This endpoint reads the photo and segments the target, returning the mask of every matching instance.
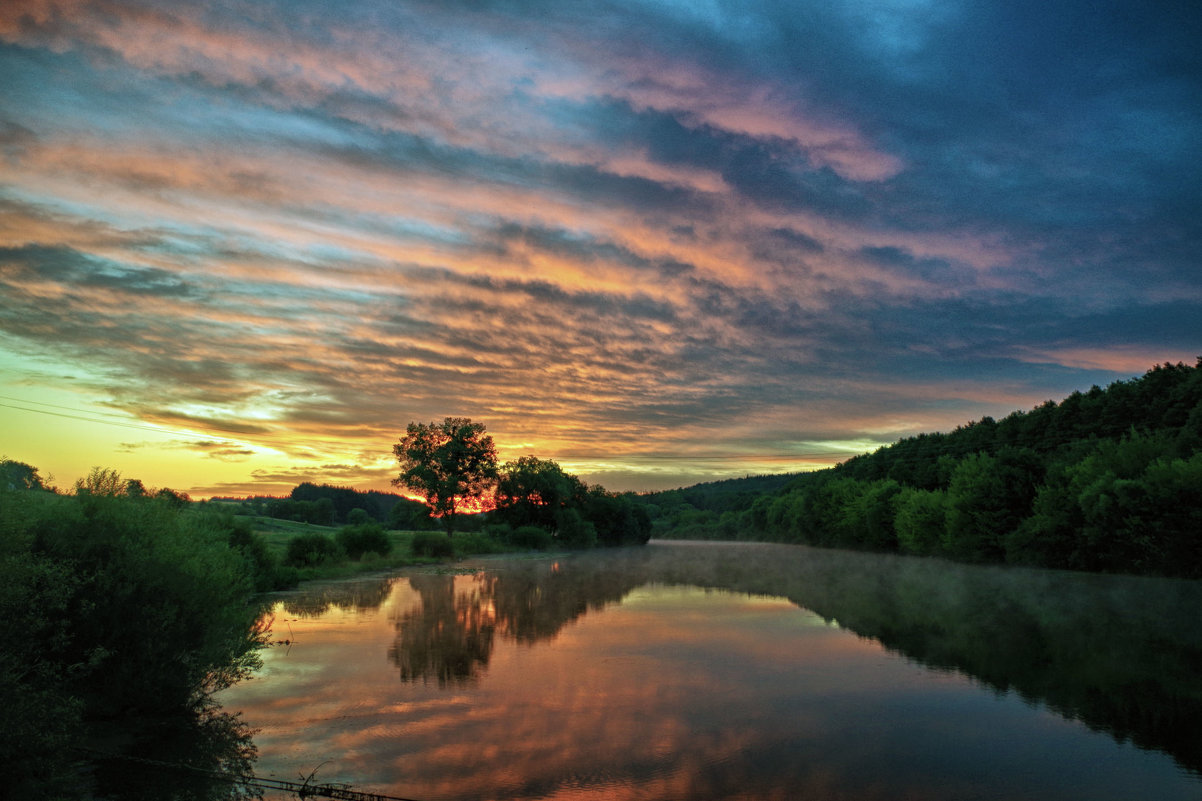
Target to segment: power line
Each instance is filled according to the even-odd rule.
[[[416,801],[407,798],[355,790],[349,785],[331,783],[311,784],[312,775],[302,783],[256,776],[249,773],[233,773],[206,769],[190,765],[122,754],[115,754],[84,747],[78,747],[73,750],[90,754],[96,758],[122,760],[146,765],[179,773],[187,772],[245,787],[263,790],[275,790],[291,793],[300,798],[318,797],[349,801]]]
[[[16,403],[29,404],[77,412],[82,411],[74,407],[65,406],[38,401],[31,400],[3,395],[0,395],[0,400],[6,400]],[[89,411],[90,414],[96,414],[117,417],[117,413],[100,411]]]
[[[78,412],[74,414],[61,411],[51,411],[47,409],[37,409],[0,402],[0,407],[76,420],[91,423],[152,432],[181,437],[209,436],[230,442],[250,441],[257,444],[264,444],[284,448],[296,444],[262,437],[258,435],[229,429],[198,427],[190,431],[124,421],[97,419],[84,414],[109,414],[104,412],[86,412],[52,404],[45,404],[34,401],[21,400],[0,396],[7,400],[16,400],[20,403],[42,405],[57,409],[65,409]]]
[[[0,395],[0,399],[50,407],[68,411],[51,411],[47,409],[37,409],[0,402],[0,407],[103,425],[151,432],[182,437],[194,436],[202,434],[233,442],[245,441],[279,447],[289,447],[295,444],[228,429],[212,428],[198,428],[192,431],[184,431],[125,421],[97,419],[84,414],[111,414],[104,412],[86,412],[71,407],[13,398]],[[633,461],[718,462],[790,461],[844,457],[849,458],[866,452],[860,451],[827,451],[747,456],[735,454],[646,454],[623,457],[561,457],[564,462],[601,460],[606,461],[619,461],[624,458]],[[239,435],[232,438],[229,434]]]
[[[57,412],[44,409],[33,409],[0,402],[0,407],[40,414],[111,426],[170,434],[185,435],[186,432],[178,431],[140,424],[120,421],[96,419],[78,414],[70,414],[63,412]],[[22,401],[26,403],[34,403],[36,402]],[[57,408],[69,408],[67,407],[53,407]]]

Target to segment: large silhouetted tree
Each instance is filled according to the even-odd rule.
[[[484,425],[465,418],[446,417],[441,423],[409,423],[405,437],[392,448],[402,470],[392,484],[421,494],[434,516],[440,517],[449,535],[453,532],[456,516],[465,502],[478,501],[490,491],[497,477],[497,456],[492,437],[486,434]]]

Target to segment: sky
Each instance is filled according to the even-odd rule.
[[[411,2],[8,0],[0,5],[0,455],[31,464],[65,488],[95,465],[197,496],[285,493],[301,480],[386,490],[398,471],[391,449],[409,424],[463,415],[486,425],[503,461],[532,453],[611,490],[652,490],[723,478],[821,468],[896,440],[1022,409],[1202,355],[1202,6],[1194,2],[867,0],[584,2],[525,0]]]

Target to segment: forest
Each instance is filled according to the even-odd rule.
[[[942,557],[968,562],[1017,564],[1050,568],[1202,578],[1202,357],[1195,366],[1165,363],[1136,378],[1073,393],[1059,402],[1048,401],[1028,411],[1015,411],[1000,421],[987,416],[945,433],[920,434],[816,472],[731,480],[640,496],[653,520],[653,536],[682,539],[750,539]]]

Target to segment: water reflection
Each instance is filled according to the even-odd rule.
[[[997,690],[1013,690],[1029,701],[1046,705],[1065,716],[1147,748],[1164,750],[1193,772],[1202,772],[1202,587],[1202,582],[959,565],[930,560],[811,550],[781,571],[782,546],[752,548],[748,557],[731,551],[706,554],[700,545],[695,556],[669,568],[702,583],[753,592],[776,592],[840,625],[930,667],[957,670]]]
[[[1202,592],[1196,582],[968,566],[935,561],[776,546],[680,545],[620,552],[603,561],[591,555],[555,561],[512,564],[456,583],[451,576],[416,576],[409,579],[421,596],[421,606],[404,614],[391,655],[405,680],[437,678],[440,684],[474,679],[486,665],[497,634],[526,643],[552,638],[563,626],[586,612],[618,601],[636,587],[653,582],[717,588],[784,597],[929,667],[958,670],[999,691],[1015,690],[1024,698],[1143,746],[1167,751],[1192,770],[1202,772]]]
[[[467,591],[457,591],[455,577],[448,575],[423,575],[410,578],[410,584],[420,597],[420,606],[402,614],[397,622],[398,631],[395,643],[389,650],[389,657],[399,669],[401,681],[426,681],[435,677],[440,686],[471,683],[488,663],[492,651],[496,624],[492,599],[485,596],[483,581],[473,578]]]
[[[321,582],[308,587],[303,592],[286,593],[282,608],[286,614],[302,618],[319,616],[334,608],[346,611],[367,611],[377,609],[388,596],[396,579],[392,577],[376,577],[334,582]]]
[[[398,614],[396,641],[389,650],[389,657],[399,669],[402,682],[436,680],[439,686],[471,684],[487,666],[497,635],[526,645],[553,638],[564,625],[589,611],[619,601],[642,580],[637,574],[564,568],[559,561],[513,562],[503,568],[463,575],[436,574],[410,576],[409,585],[420,596],[420,604]]]
[[[1078,728],[1017,702],[1014,695],[1124,741],[1163,751],[1192,771],[1202,770],[1202,590],[1197,583],[990,568],[771,545],[667,545],[554,560],[488,560],[462,575],[419,573],[352,589],[328,587],[287,601],[291,614],[324,606],[326,615],[297,623],[299,647],[270,661],[260,688],[234,688],[253,723],[265,727],[259,742],[265,753],[304,753],[307,767],[338,755],[348,761],[344,775],[324,777],[405,795],[436,798],[730,797],[897,797],[902,791],[928,798],[958,798],[988,792],[1044,798],[1079,798],[1085,784],[1118,798],[1173,782],[1137,760],[1138,753],[1079,739]],[[897,656],[882,658],[880,644]]]

